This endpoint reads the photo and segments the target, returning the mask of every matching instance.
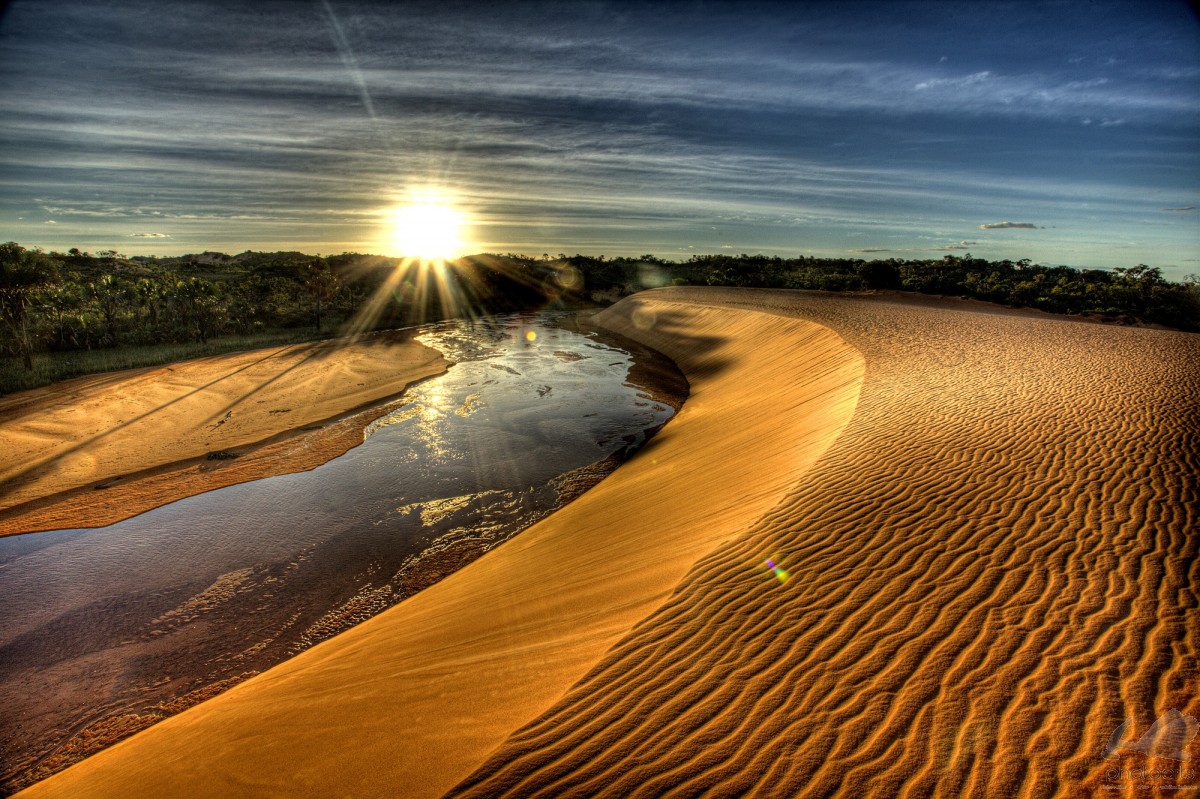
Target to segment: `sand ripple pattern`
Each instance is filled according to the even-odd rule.
[[[654,299],[748,308],[807,319],[831,328],[865,355],[867,372],[856,414],[839,439],[773,511],[695,565],[667,603],[635,628],[551,709],[516,733],[451,794],[466,797],[796,797],[1040,797],[1177,795],[1151,780],[1129,778],[1136,769],[1187,765],[1200,772],[1200,739],[1192,739],[1189,764],[1122,751],[1116,761],[1104,758],[1111,736],[1125,718],[1133,739],[1170,709],[1198,718],[1200,539],[1200,336],[997,313],[928,301],[886,302],[752,290],[667,289]],[[762,565],[769,557],[791,577],[783,583]]]

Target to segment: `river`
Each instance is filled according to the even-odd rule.
[[[366,429],[364,444],[312,471],[269,478],[184,499],[106,528],[44,532],[0,540],[0,787],[18,788],[216,693],[376,614],[427,586],[556,509],[607,473],[669,418],[686,390],[669,360],[634,345],[565,329],[562,318],[542,314],[440,323],[423,327],[418,338],[456,363],[445,374],[409,387],[402,404]],[[648,370],[674,376],[665,395],[630,378]]]

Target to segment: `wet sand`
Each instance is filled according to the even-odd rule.
[[[1169,795],[1162,785],[1140,790],[1146,769],[1174,766],[1200,711],[1197,537],[1200,475],[1200,335],[1118,328],[959,306],[783,292],[680,288],[643,293],[600,314],[600,322],[671,356],[690,381],[692,397],[650,445],[576,502],[411,600],[29,789],[23,796],[492,796],[843,795],[883,797]],[[1160,715],[1173,735],[1138,743]]]

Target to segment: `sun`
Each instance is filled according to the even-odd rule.
[[[466,216],[447,198],[435,195],[426,195],[417,197],[394,209],[390,215],[390,235],[392,247],[399,255],[429,261],[450,260],[461,256],[466,245],[465,240]]]

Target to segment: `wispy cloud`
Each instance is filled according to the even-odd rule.
[[[160,239],[172,238],[169,234],[150,232],[139,232],[137,233],[131,233],[127,236],[131,238]]]
[[[1006,229],[1041,229],[1035,224],[1023,222],[1012,222],[1007,221],[995,223],[987,223],[979,225],[979,229],[983,230]]]
[[[86,205],[81,203],[77,206],[49,204],[42,206],[43,210],[61,217],[78,217],[110,220],[135,218],[163,220],[224,220],[247,221],[275,221],[299,217],[301,213],[300,209],[276,209],[272,214],[256,213],[240,213],[236,210],[221,212],[190,212],[182,210],[174,210],[166,211],[143,207],[116,206],[104,203],[92,203]],[[134,234],[150,236],[153,234]]]
[[[959,87],[972,86],[987,81],[993,74],[989,71],[983,71],[956,78],[937,78],[926,80],[916,84],[914,88],[919,91],[924,91],[932,88],[943,87]]]
[[[1187,206],[1185,207],[1163,208],[1160,210],[1167,212],[1191,212],[1197,209],[1193,206]]]
[[[1033,24],[1040,13],[985,3],[948,36],[927,26],[931,6],[912,4],[885,23],[859,19],[831,4],[815,11],[762,13],[739,4],[563,4],[548,6],[354,0],[272,5],[270,15],[250,7],[165,0],[154,14],[136,13],[127,4],[15,0],[0,25],[0,225],[42,205],[45,214],[22,224],[48,241],[82,233],[166,248],[225,242],[244,247],[300,235],[337,237],[325,250],[370,239],[385,209],[413,182],[446,185],[457,191],[476,219],[476,235],[497,246],[629,248],[760,244],[782,250],[815,241],[840,254],[850,232],[897,245],[863,252],[909,252],[915,245],[961,247],[979,218],[1056,219],[1064,228],[1032,237],[1070,254],[1030,253],[1061,260],[1157,213],[1162,202],[1185,202],[1200,170],[1195,54],[1167,47],[1122,65],[1105,65],[1101,57],[1046,46],[1064,35]],[[1176,249],[1196,239],[1180,218],[1170,229]],[[979,224],[980,230],[1041,229],[1030,222]],[[1100,21],[1108,41],[1121,39],[1120,23]],[[167,229],[170,240],[128,233]],[[1099,34],[1075,30],[1079,49]],[[49,215],[62,222],[52,231],[39,225]]]

